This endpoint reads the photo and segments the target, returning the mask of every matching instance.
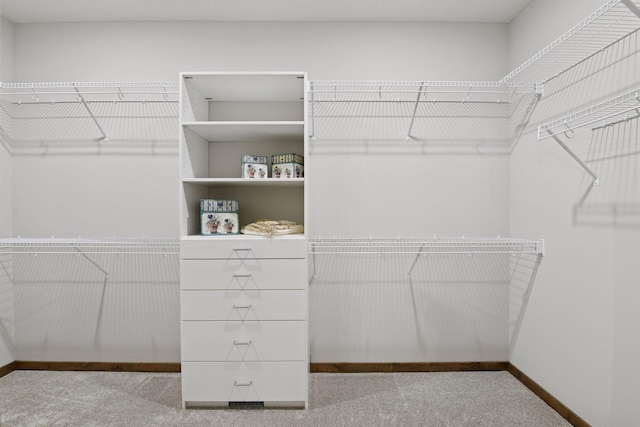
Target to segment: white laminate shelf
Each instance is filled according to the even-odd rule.
[[[183,126],[208,141],[291,141],[299,141],[303,139],[304,133],[304,121],[193,121],[191,122],[182,122]]]
[[[182,183],[191,184],[208,187],[250,187],[254,186],[259,187],[300,187],[304,185],[304,178],[267,178],[259,179],[237,178],[183,178]]]
[[[193,235],[185,236],[181,237],[180,241],[208,241],[208,242],[221,240],[242,241],[247,241],[247,242],[259,240],[265,240],[269,241],[274,240],[303,240],[306,238],[304,234],[293,234],[277,236],[264,236],[244,234],[211,236]]]
[[[211,101],[300,101],[304,88],[304,72],[235,72],[231,73],[225,72],[182,72],[182,77],[201,94],[206,97],[211,97]]]

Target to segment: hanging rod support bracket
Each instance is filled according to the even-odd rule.
[[[84,107],[85,107],[91,118],[94,122],[102,135],[103,135],[103,140],[108,142],[108,138],[106,134],[101,126],[90,108],[82,95],[76,86],[73,87],[73,88],[77,94],[77,95]]]
[[[567,146],[558,136],[549,129],[547,129],[547,132],[568,154],[582,166],[588,174],[592,176],[593,180],[593,185],[595,186],[599,185],[599,178],[595,172]]]
[[[624,5],[639,18],[640,18],[640,8],[639,8],[634,4],[632,0],[621,0]]]

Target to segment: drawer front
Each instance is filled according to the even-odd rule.
[[[181,321],[181,352],[183,361],[305,361],[308,347],[306,325],[305,321],[249,321],[245,322],[233,321],[226,322],[220,321]]]
[[[181,320],[219,320],[223,321],[240,320],[305,320],[307,316],[307,292],[303,290],[228,291],[209,290],[211,291],[181,291]]]
[[[308,366],[306,362],[182,362],[182,399],[186,402],[196,403],[200,402],[219,403],[225,405],[228,401],[252,402],[297,402],[303,405],[306,400],[308,383]]]
[[[298,236],[289,238],[268,238],[242,235],[244,236],[234,238],[212,237],[197,239],[184,239],[180,241],[181,259],[258,259],[291,258],[306,259],[308,251],[306,239]]]
[[[308,280],[307,265],[306,260],[300,259],[256,259],[232,260],[180,260],[180,277],[181,289],[257,290],[262,289],[306,289]]]

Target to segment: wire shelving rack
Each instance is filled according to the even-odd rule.
[[[587,59],[640,29],[640,8],[636,5],[637,0],[609,0],[603,5],[501,79],[499,83],[522,81],[535,82],[546,82],[556,77]]]

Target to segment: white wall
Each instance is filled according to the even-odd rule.
[[[306,70],[312,80],[340,79],[377,80],[496,80],[506,73],[507,26],[486,24],[379,23],[193,23],[96,23],[15,25],[15,78],[19,81],[101,81],[176,80],[179,71],[218,70]],[[405,259],[391,263],[389,280],[364,283],[347,273],[337,285],[332,278],[330,259],[323,261],[329,270],[321,271],[311,290],[312,362],[504,360],[508,357],[508,260],[499,258],[462,264],[459,259],[419,264],[412,284],[406,280]],[[362,156],[330,151],[311,156],[313,174],[308,183],[313,211],[308,228],[312,235],[366,236],[508,235],[508,156],[484,155],[475,150],[463,154],[394,150]],[[14,236],[63,235],[139,237],[177,237],[177,157],[152,155],[125,156],[96,154],[20,156],[14,157]],[[158,352],[148,342],[132,350],[128,344],[132,335],[158,336],[161,327],[148,322],[115,341],[100,334],[72,334],[74,315],[50,325],[41,311],[29,311],[27,307],[46,307],[49,313],[78,313],[78,300],[61,297],[69,291],[62,285],[52,294],[33,293],[24,285],[17,294],[16,311],[31,313],[28,319],[18,318],[16,328],[18,340],[17,358],[104,360],[179,360],[178,331],[162,329],[169,343]],[[169,323],[178,325],[178,295],[149,292],[165,310]],[[141,304],[134,319],[158,318],[157,309]],[[87,208],[101,200],[98,227]],[[437,325],[446,325],[457,333],[439,334]],[[459,272],[450,287],[445,271]],[[113,286],[111,297],[121,301],[123,295]],[[114,311],[105,311],[102,319],[116,319]],[[442,131],[455,138],[455,125]],[[468,298],[464,305],[454,303],[461,294]],[[48,223],[39,222],[44,204]],[[354,261],[367,270],[369,260]],[[365,140],[350,142],[363,148]],[[382,170],[394,170],[390,177],[382,174]],[[374,174],[363,180],[359,174]]]
[[[14,308],[13,285],[9,277],[11,273],[11,256],[0,256],[2,267],[0,271],[0,367],[14,361]],[[0,238],[12,236],[12,160],[4,138],[0,136],[1,141],[0,146]],[[0,19],[0,81],[12,80],[13,75],[13,25],[4,19]],[[3,129],[11,125],[4,112],[0,116],[0,122]]]
[[[578,131],[573,139],[565,141],[602,177],[600,186],[591,188],[591,179],[577,163],[552,140],[536,141],[536,126],[640,87],[640,37],[633,35],[548,83],[544,95],[512,157],[511,170],[511,231],[514,236],[544,236],[547,254],[540,267],[511,362],[593,426],[635,426],[640,415],[637,403],[640,369],[634,361],[640,357],[640,336],[636,327],[640,320],[636,306],[640,273],[638,268],[640,232],[640,201],[637,120],[612,128],[596,131],[585,129]],[[600,0],[569,0],[563,1],[535,0],[510,25],[510,66],[515,67],[602,5]],[[615,209],[621,206],[631,207],[631,212],[616,214]]]

